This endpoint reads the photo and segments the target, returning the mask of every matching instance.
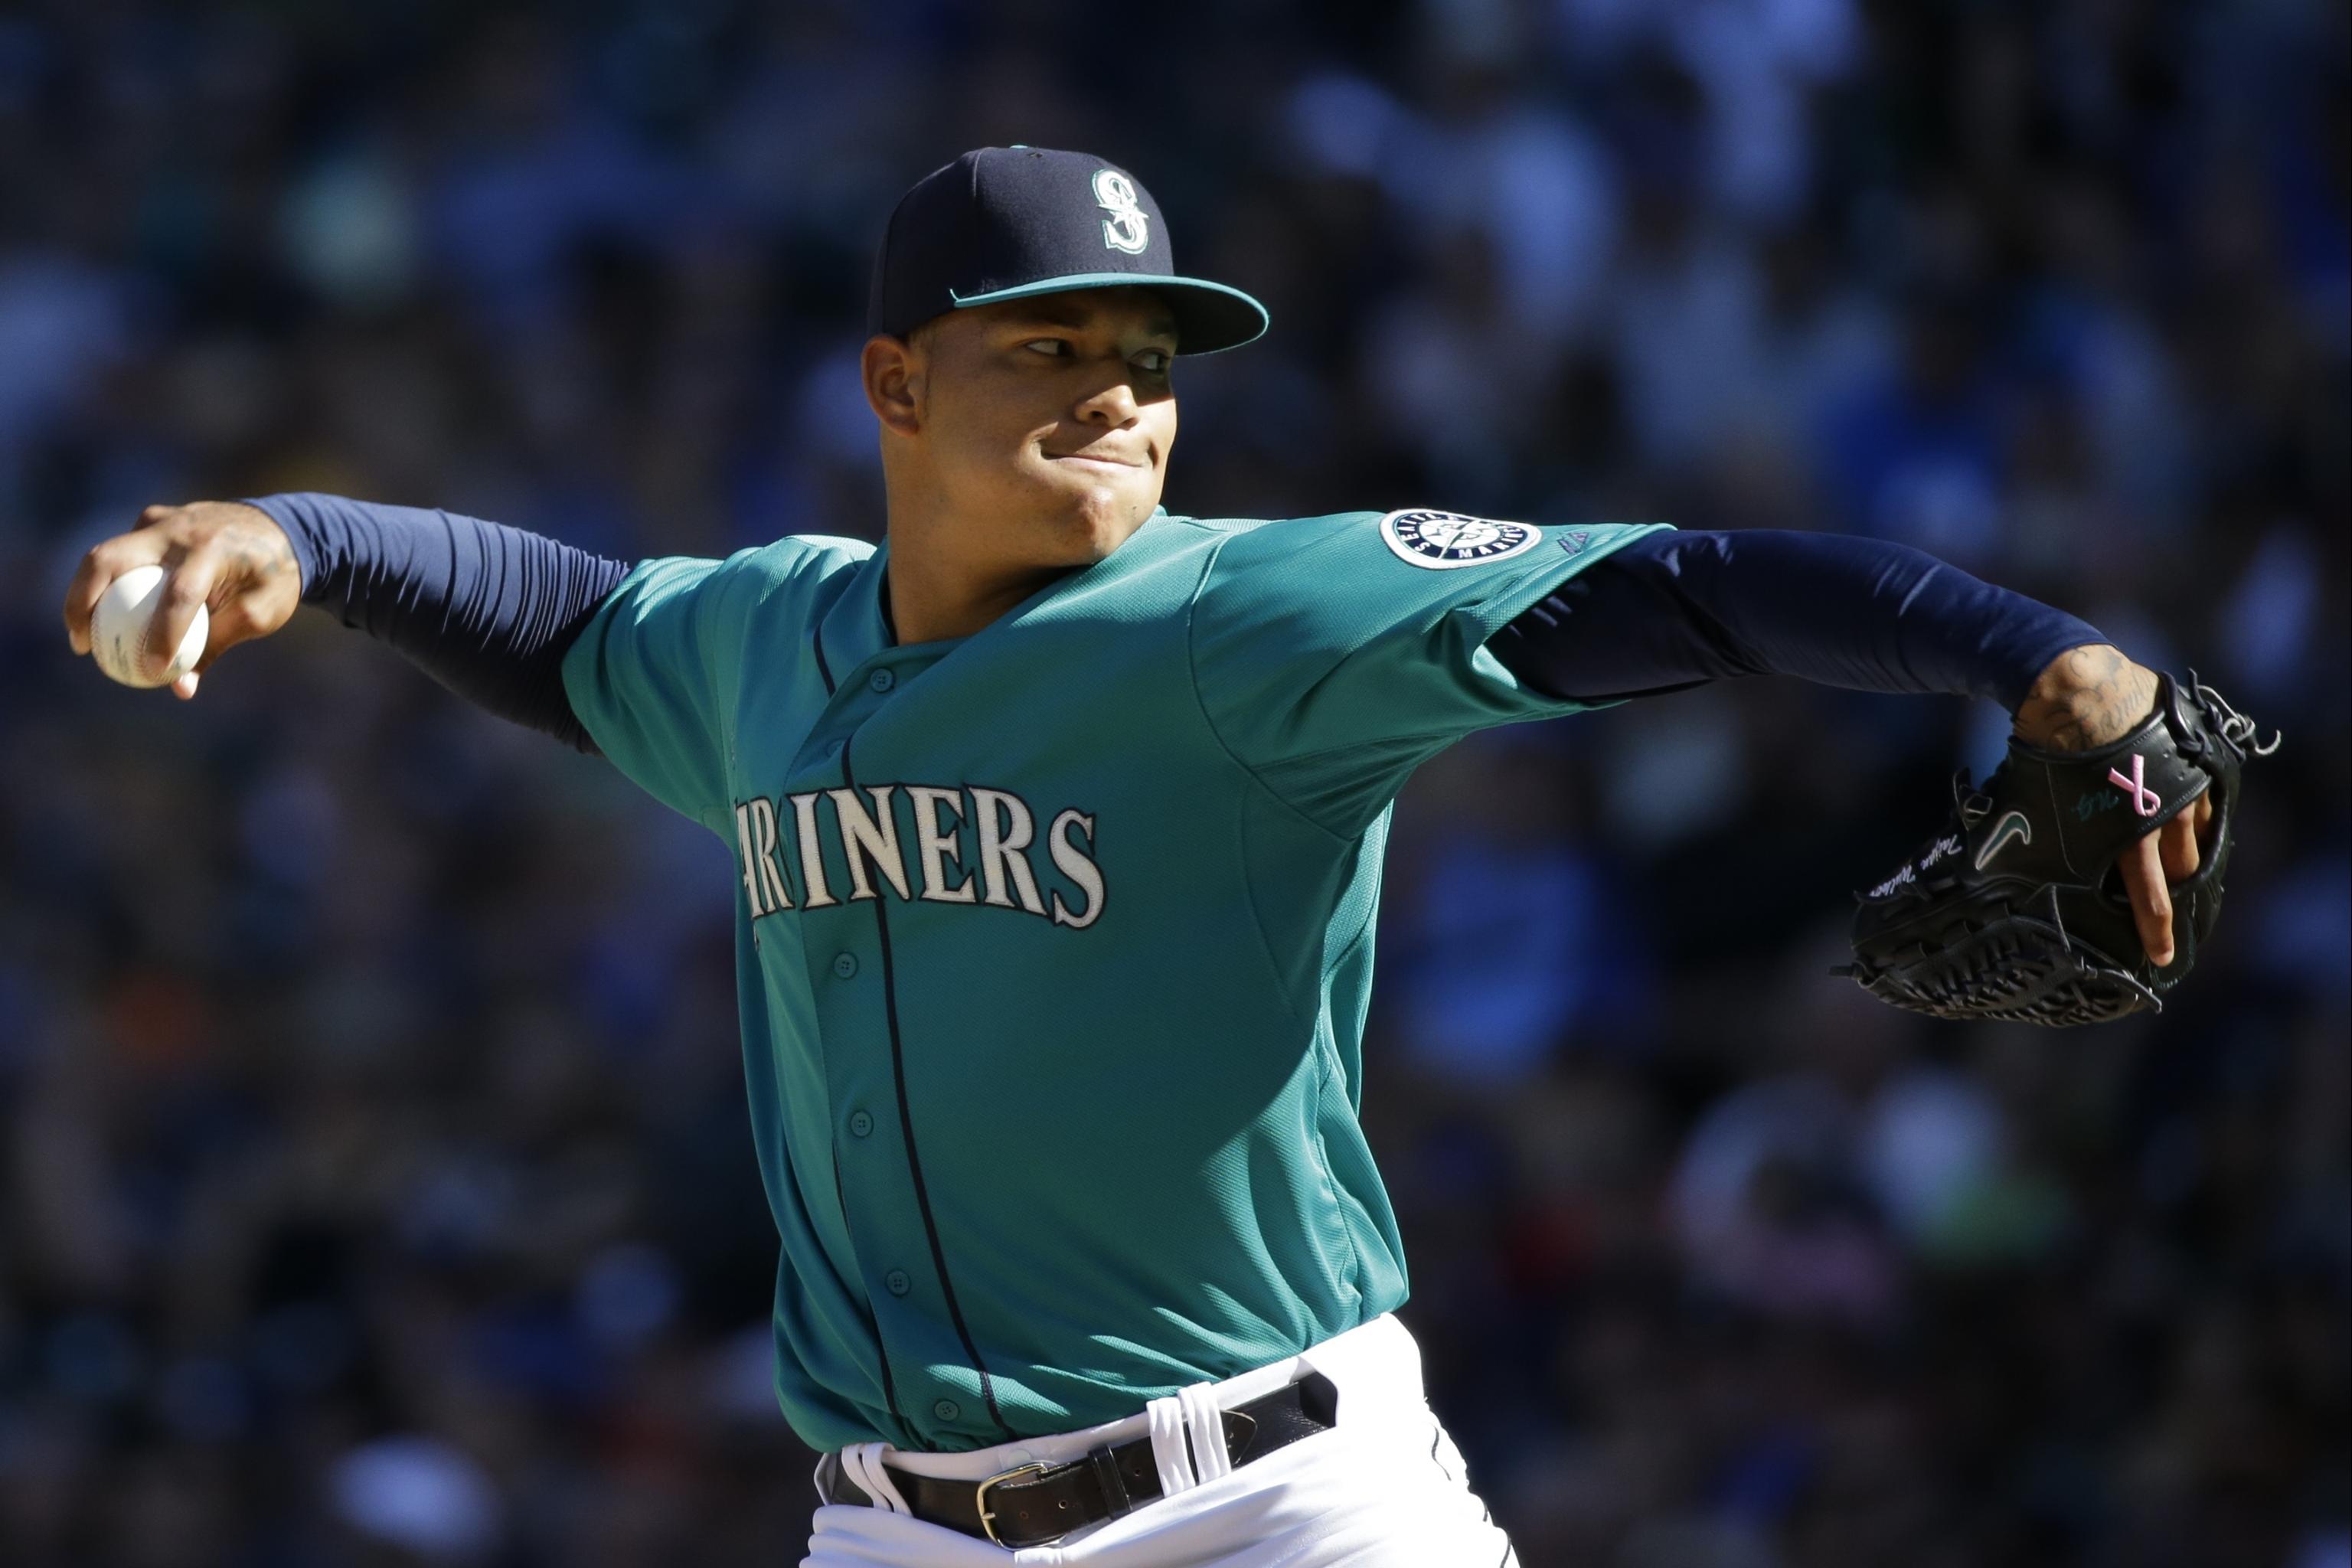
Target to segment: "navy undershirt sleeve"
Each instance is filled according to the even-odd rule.
[[[1843,535],[1759,530],[1719,532],[1664,531],[1639,537],[1571,578],[1496,633],[1486,645],[1501,662],[1534,689],[1570,700],[1600,701],[1678,690],[1720,679],[1773,672],[1867,691],[1981,695],[2014,712],[2044,667],[2069,647],[2110,641],[2092,626],[2063,611],[1981,581],[1916,548]]]
[[[1723,532],[1664,531],[1639,538],[1569,580],[1496,633],[1487,646],[1522,681],[1556,698],[1598,702],[1678,690],[1720,679],[1774,672],[1868,691],[1983,695],[2014,712],[2041,670],[2066,648],[2110,640],[2086,623],[1902,545],[1841,535],[1760,530]],[[383,505],[306,491],[251,500],[286,530],[302,575],[304,601],[391,645],[446,687],[491,711],[592,752],[595,748],[571,709],[560,671],[570,643],[631,568],[538,535],[446,511]]]
[[[563,658],[572,640],[631,567],[523,531],[446,511],[372,503],[303,491],[249,500],[285,529],[300,571],[303,601],[388,644],[452,690],[501,717],[548,733],[585,752],[597,750],[572,710],[561,677]]]

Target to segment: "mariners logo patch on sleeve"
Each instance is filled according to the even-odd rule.
[[[1450,569],[1480,565],[1507,559],[1530,550],[1541,537],[1535,528],[1521,523],[1482,519],[1448,511],[1416,509],[1393,511],[1381,518],[1379,530],[1391,552],[1411,564],[1431,569]]]

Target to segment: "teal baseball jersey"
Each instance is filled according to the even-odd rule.
[[[652,795],[718,833],[735,856],[739,998],[751,1115],[767,1199],[782,1239],[773,1314],[779,1399],[797,1433],[820,1450],[879,1438],[907,1449],[962,1450],[1128,1416],[1151,1398],[1281,1359],[1401,1304],[1408,1286],[1396,1226],[1357,1118],[1381,862],[1392,798],[1419,763],[1478,728],[1580,710],[1523,687],[1484,647],[1494,631],[1569,576],[1658,524],[1548,528],[1423,510],[1265,522],[1188,519],[1159,511],[1106,561],[1060,579],[971,637],[898,647],[883,616],[887,547],[802,536],[717,561],[644,562],[602,605],[563,663],[571,704],[604,754]]]

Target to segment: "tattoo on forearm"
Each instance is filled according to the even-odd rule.
[[[273,522],[268,528],[236,526],[232,531],[227,546],[232,559],[257,583],[270,581],[296,569],[291,551],[283,534]]]
[[[2036,744],[2057,751],[2080,751],[2106,744],[2131,731],[2153,708],[2157,689],[2154,673],[2130,661],[2112,646],[2095,645],[2068,650],[2040,678],[2015,717],[2016,732]]]

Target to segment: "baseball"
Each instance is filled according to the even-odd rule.
[[[139,654],[150,623],[158,610],[165,573],[163,567],[152,564],[134,567],[113,580],[97,605],[90,621],[91,652],[100,668],[114,681],[138,689],[166,686],[194,666],[206,647],[209,618],[205,606],[200,605],[169,666],[152,678],[142,671]]]

